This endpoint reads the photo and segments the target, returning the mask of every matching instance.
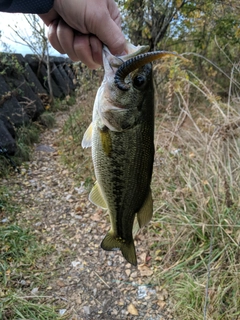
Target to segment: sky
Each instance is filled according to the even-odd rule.
[[[20,31],[24,34],[28,34],[29,26],[25,19],[23,14],[17,13],[4,13],[0,12],[0,29],[1,33],[0,42],[0,52],[4,50],[4,46],[3,48],[2,42],[6,43],[10,48],[11,51],[16,53],[20,53],[23,55],[30,53],[32,53],[32,51],[27,47],[18,43],[14,42],[14,39],[19,42],[22,40],[16,38],[16,36],[9,26],[9,25],[13,27],[17,26],[19,31]],[[50,54],[51,55],[60,55],[56,50],[51,47]]]

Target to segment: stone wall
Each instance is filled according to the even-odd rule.
[[[12,54],[0,53],[0,154],[4,152],[11,156],[16,152],[15,133],[15,128],[32,121],[36,120],[45,109],[45,105],[48,103],[49,93],[47,78],[47,69],[44,63],[39,64],[39,59],[34,55],[27,55],[24,57],[20,54]],[[72,60],[60,57],[50,57],[51,73],[51,80],[54,98],[63,98],[68,95],[75,89],[74,80],[74,74],[72,68]]]

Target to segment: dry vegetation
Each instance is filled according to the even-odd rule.
[[[155,204],[154,220],[149,228],[155,233],[159,233],[159,241],[154,249],[156,263],[159,267],[159,281],[167,281],[176,300],[176,311],[177,319],[237,319],[240,315],[240,247],[240,226],[239,222],[240,212],[240,112],[240,97],[231,95],[225,103],[199,79],[174,63],[170,69],[170,79],[166,86],[168,90],[167,103],[158,106],[156,129],[156,155],[155,168],[153,176],[153,185]],[[229,84],[229,88],[233,85],[234,79]],[[167,104],[167,112],[163,111]]]

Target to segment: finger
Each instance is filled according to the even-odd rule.
[[[57,19],[59,18],[59,14],[53,9],[52,9],[47,13],[43,14],[39,14],[39,16],[44,22],[48,27],[52,21]]]
[[[61,19],[58,24],[56,32],[57,34],[57,38],[61,47],[66,54],[74,61],[78,61],[79,60],[74,50],[73,44],[75,35],[74,32],[74,30]]]
[[[54,20],[53,22],[49,24],[48,35],[49,42],[51,43],[52,47],[62,54],[66,53],[65,52],[60,43],[58,39],[57,33],[57,29],[59,21],[60,20]]]
[[[109,49],[113,54],[121,54],[125,49],[125,45],[126,41],[122,32],[118,25],[115,22],[111,17],[108,11],[107,11],[103,13],[102,12],[101,21],[104,21],[104,25],[103,23],[99,25],[99,24],[92,23],[92,30],[90,30],[90,32],[96,35]],[[97,22],[97,17],[96,20]]]
[[[110,15],[110,16],[114,22],[115,22],[120,29],[121,29],[121,17],[119,9],[115,1],[108,0],[108,4],[107,5]]]
[[[101,65],[103,64],[102,55],[102,43],[96,36],[92,35],[90,35],[89,38],[89,40],[91,48],[92,58],[95,63],[99,65]]]
[[[98,39],[98,43],[93,41],[93,39],[90,41],[91,36],[87,35],[76,34],[74,40],[73,47],[74,45],[74,51],[77,58],[78,59],[74,61],[78,61],[80,60],[85,64],[91,69],[97,69],[102,62],[101,57],[99,57],[99,50],[100,50],[101,53],[101,48],[99,49],[99,46],[101,46],[101,43]],[[92,51],[91,42],[92,40],[93,46],[94,54]]]

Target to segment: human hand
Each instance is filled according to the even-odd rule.
[[[94,69],[98,67],[102,62],[102,43],[106,44],[111,52],[114,54],[120,54],[124,51],[125,45],[125,39],[120,27],[120,12],[114,0],[55,0],[53,9],[46,14],[39,15],[49,27],[49,40],[53,47],[61,53],[67,53],[70,58],[74,61],[81,61],[86,64],[89,68]]]

